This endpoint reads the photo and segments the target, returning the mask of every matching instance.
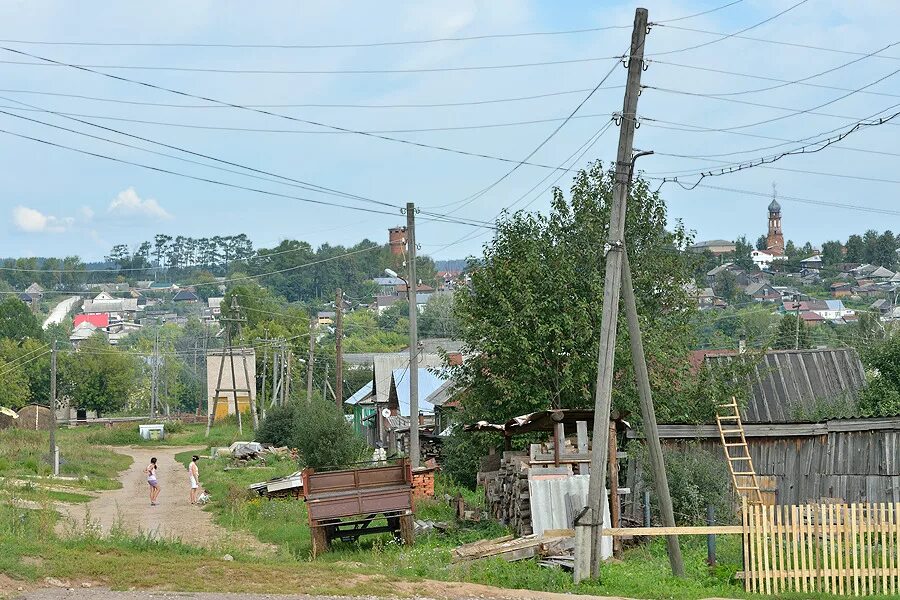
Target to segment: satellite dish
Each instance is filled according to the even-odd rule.
[[[387,408],[383,408],[381,412],[382,417],[385,418],[389,418],[391,415],[391,413],[389,409]]]

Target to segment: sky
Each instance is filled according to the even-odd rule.
[[[478,255],[491,230],[453,221],[492,221],[504,209],[548,210],[552,184],[568,190],[573,172],[544,167],[578,169],[593,160],[614,161],[619,130],[610,116],[621,109],[626,70],[615,58],[628,49],[635,2],[473,0],[402,2],[264,2],[213,1],[124,3],[5,0],[0,7],[0,199],[0,256],[80,256],[87,261],[103,258],[114,244],[137,245],[159,233],[200,237],[246,233],[258,247],[270,247],[285,239],[351,245],[365,238],[386,243],[387,228],[406,222],[399,208],[412,201],[424,212],[449,216],[436,220],[420,214],[416,235],[423,252],[439,259]],[[810,0],[742,35],[796,46],[730,37],[797,4],[798,0],[744,0],[705,15],[681,18],[728,4],[728,0],[645,0],[653,26],[647,40],[635,148],[656,152],[637,164],[647,178],[682,173],[681,183],[667,183],[660,188],[672,221],[679,219],[701,240],[746,235],[752,242],[766,230],[766,208],[774,185],[781,203],[785,238],[816,244],[872,229],[899,231],[897,121],[859,130],[820,152],[788,156],[775,163],[698,181],[695,173],[728,163],[748,162],[849,130],[859,120],[900,110],[900,40],[896,33],[900,4],[893,0]],[[598,28],[588,32],[356,47],[332,46]],[[48,66],[42,57],[137,81],[123,81],[68,66]],[[300,181],[358,197],[338,197],[303,188]],[[281,117],[195,99],[191,95],[276,113]],[[517,168],[581,104],[573,116],[527,162]]]

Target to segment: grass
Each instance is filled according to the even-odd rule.
[[[178,421],[165,422],[166,435],[163,440],[146,440],[140,437],[138,423],[122,423],[111,426],[97,425],[80,426],[66,431],[68,435],[101,446],[145,446],[149,447],[166,446],[206,445],[211,446],[228,446],[235,441],[252,439],[252,429],[249,423],[245,423],[244,436],[238,434],[236,418],[231,417],[216,423],[211,429],[209,438],[205,436],[206,424],[184,424]]]
[[[85,439],[69,435],[67,430],[60,430],[57,443],[60,448],[60,476],[67,478],[75,478],[75,481],[54,480],[54,485],[62,485],[89,490],[115,489],[121,486],[117,479],[117,474],[131,465],[131,458],[96,446]],[[52,472],[48,459],[49,455],[49,433],[42,431],[31,431],[14,429],[0,431],[0,477],[9,478],[22,478],[49,477]]]

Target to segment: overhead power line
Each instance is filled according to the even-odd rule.
[[[882,125],[900,116],[900,111],[887,116],[858,122],[848,129],[837,135],[769,156],[760,157],[707,171],[700,171],[691,175],[699,177],[693,184],[683,184],[679,179],[690,176],[663,177],[660,187],[669,182],[676,183],[684,189],[693,189],[705,178],[725,175],[772,163],[792,155],[817,153],[842,140],[860,129]]]
[[[304,70],[292,69],[285,70],[277,69],[239,69],[204,67],[184,67],[165,65],[82,64],[76,63],[69,65],[54,63],[24,61],[0,60],[0,64],[47,67],[74,66],[93,69],[118,70],[136,70],[228,74],[285,75],[367,75],[427,73],[500,70],[601,62],[611,60],[619,60],[620,57],[589,57],[585,58],[493,65],[471,65],[467,66],[390,69],[335,69],[331,70],[309,69]]]
[[[458,206],[446,214],[453,214],[468,205],[482,197],[488,192],[510,176],[529,160],[555,136],[569,121],[575,117],[577,112],[587,103],[596,92],[609,78],[618,66],[616,62],[612,67],[600,80],[597,84],[581,101],[560,124],[520,161],[500,177],[490,184],[477,192],[462,200]],[[621,56],[624,60],[625,53]]]
[[[847,50],[836,48],[807,44],[747,36],[736,34],[731,34],[730,37],[762,43],[814,50],[833,53],[862,56],[866,54],[865,52]],[[666,22],[662,21],[657,23],[660,27],[666,27],[672,29],[717,36],[724,36],[729,34],[701,29],[666,24]],[[893,60],[900,60],[900,56],[889,56],[879,55],[878,58]]]
[[[1,133],[55,147],[98,158],[145,169],[229,188],[242,190],[269,196],[298,200],[298,201],[376,214],[384,214],[394,217],[396,213],[355,206],[345,205],[308,198],[240,185],[188,174],[106,155],[11,131],[4,129],[0,129]],[[461,219],[439,219],[434,220],[483,227],[486,225],[471,222]]]
[[[512,163],[521,162],[517,160],[480,153],[467,151],[379,134],[375,134],[283,114],[264,109],[253,108],[246,106],[186,92],[163,86],[70,64],[7,47],[0,46],[2,50],[56,64],[68,66],[74,69],[92,73],[103,77],[169,93],[180,96],[219,104],[225,106],[282,119],[359,135],[421,148],[425,148],[462,155],[489,159]]]
[[[790,85],[797,85],[822,89],[828,89],[838,91],[855,91],[851,88],[829,85],[809,83],[801,80],[789,80],[755,74],[744,73],[721,69],[659,60],[653,60],[653,64],[672,66],[681,68],[734,76],[760,80],[777,82]],[[857,90],[856,93],[868,95],[891,97],[900,97],[900,94],[866,90]],[[757,90],[749,90],[735,93],[708,93],[707,95],[711,97],[721,97],[733,95],[740,95]],[[877,56],[874,54],[867,54],[866,57],[871,56]]]
[[[320,130],[278,129],[230,126],[204,125],[192,123],[181,123],[80,113],[59,111],[51,111],[47,109],[34,108],[30,109],[0,105],[0,108],[19,111],[37,110],[41,112],[52,112],[57,115],[159,126],[204,130],[263,133],[313,135],[347,135],[357,132],[351,132],[328,130]],[[520,121],[452,126],[374,130],[363,130],[364,133],[379,134],[394,134],[474,130],[513,127],[563,121],[567,117],[553,117]],[[579,119],[586,118],[609,117],[609,114],[588,114],[575,117]],[[0,97],[9,102],[14,102],[27,106],[31,105],[12,99]],[[528,165],[549,167],[529,162]]]
[[[591,88],[568,90],[514,97],[435,103],[402,103],[382,104],[360,103],[310,103],[244,104],[251,108],[335,108],[358,109],[389,109],[436,108],[485,105],[526,101],[589,92]],[[215,109],[230,108],[221,104],[183,104],[143,101],[54,92],[39,90],[9,89],[0,89],[0,93],[16,93],[68,98],[118,104],[186,109]],[[619,89],[625,86],[611,86],[603,89]]]
[[[323,49],[362,48],[473,41],[495,39],[510,39],[528,37],[558,36],[600,32],[617,29],[631,29],[632,25],[614,25],[563,30],[499,33],[464,36],[449,36],[432,38],[405,40],[362,42],[347,42],[323,44],[223,43],[171,42],[141,42],[77,41],[2,39],[0,43],[12,43],[30,45],[71,46],[126,47],[171,47],[261,49]],[[737,4],[744,0],[732,0],[723,5],[697,13],[657,22],[662,23],[678,22],[712,13]]]
[[[701,48],[732,38],[737,37],[746,32],[764,25],[805,4],[809,0],[800,0],[800,1],[781,11],[763,20],[732,33],[722,34],[720,38],[682,48],[647,54],[648,57],[667,55],[684,52]],[[663,21],[660,25],[665,26]]]

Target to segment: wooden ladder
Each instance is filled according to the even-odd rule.
[[[735,490],[751,504],[762,504],[763,502],[758,480],[753,464],[746,438],[736,399],[732,397],[731,402],[717,405],[717,424],[724,451]]]

